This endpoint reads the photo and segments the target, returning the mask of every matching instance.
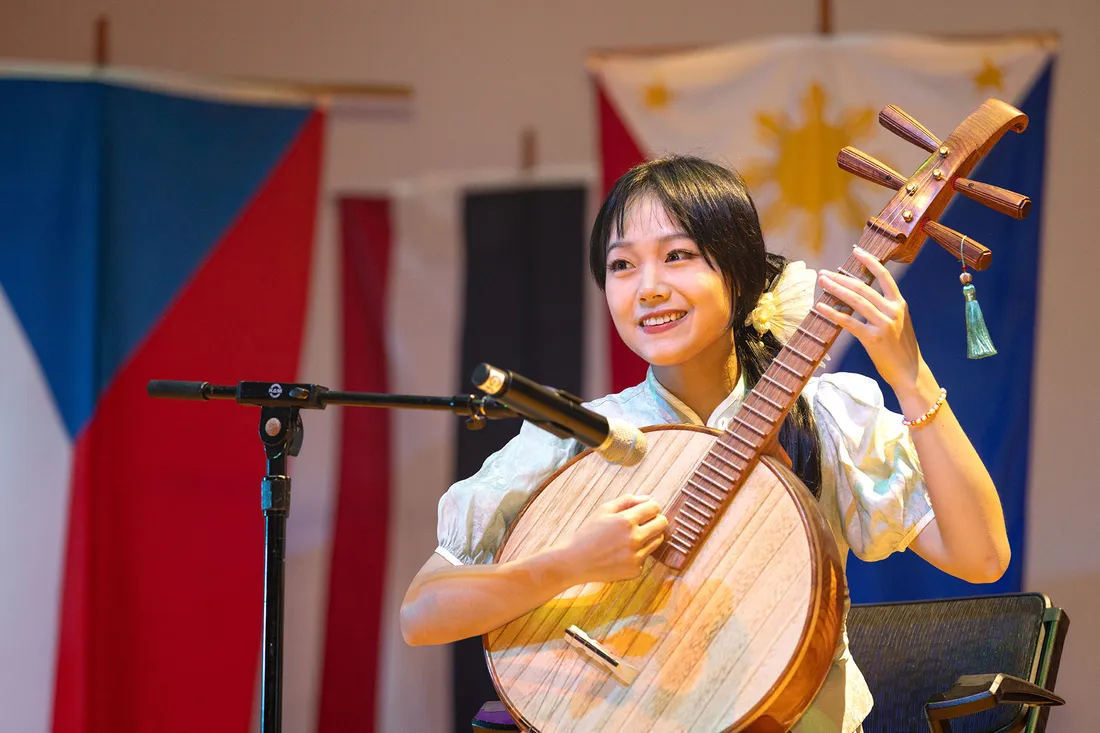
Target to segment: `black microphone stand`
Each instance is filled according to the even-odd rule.
[[[262,668],[261,733],[281,733],[283,617],[284,610],[286,525],[290,506],[291,482],[287,468],[287,457],[298,455],[305,436],[300,414],[301,409],[323,409],[329,405],[337,405],[448,411],[465,416],[468,429],[481,429],[487,419],[522,417],[519,413],[493,398],[469,395],[435,397],[333,391],[315,384],[243,381],[234,386],[212,385],[206,382],[190,382],[154,379],[147,384],[147,392],[151,397],[196,400],[235,400],[238,404],[260,406],[259,432],[267,460],[266,473],[261,482],[261,506],[265,520],[264,617]],[[561,434],[557,427],[533,420],[546,430]]]

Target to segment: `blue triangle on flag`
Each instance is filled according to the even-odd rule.
[[[75,434],[91,415],[97,396],[162,315],[258,191],[295,138],[312,110],[301,107],[271,107],[208,101],[91,82],[0,79],[0,205],[0,283],[36,353],[69,431]]]
[[[879,602],[1019,591],[1021,587],[1026,546],[1025,517],[1038,286],[1048,105],[1053,67],[1051,62],[1038,77],[1020,109],[1029,116],[1029,127],[1021,136],[1009,132],[978,166],[973,178],[1031,196],[1033,205],[1029,218],[1018,222],[961,196],[956,196],[941,222],[992,248],[992,265],[983,272],[974,273],[974,285],[998,355],[980,360],[967,359],[963,295],[959,281],[960,265],[930,239],[898,282],[909,307],[922,353],[941,385],[948,389],[948,399],[961,424],[991,474],[1004,508],[1013,559],[1006,574],[996,583],[977,587],[937,570],[910,552],[896,554],[881,562],[864,563],[853,557],[846,568],[853,602]],[[865,351],[855,344],[842,359],[839,369],[876,376],[880,383],[888,408],[899,410],[893,391],[880,378]]]

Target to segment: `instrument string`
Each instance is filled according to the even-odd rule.
[[[892,227],[904,218],[904,213],[907,208],[907,199],[910,195],[904,186],[900,191],[905,192],[899,197],[895,195],[894,200],[880,213],[879,218],[886,226]],[[918,192],[934,179],[932,172],[935,166],[930,161],[939,153],[933,152],[921,166],[915,179],[909,181],[906,185],[915,184]],[[690,527],[685,527],[683,522],[677,517],[676,523],[682,531],[680,537],[683,539],[677,538],[676,543],[684,546],[693,551],[698,541],[702,539],[700,532],[695,531]],[[806,349],[821,348],[820,344],[813,343],[813,339],[797,330],[788,343],[791,350],[799,353],[799,349]],[[737,439],[735,432],[739,420],[734,420],[715,444],[715,449],[719,446],[736,455],[731,445],[725,442],[727,436]],[[852,272],[851,264],[857,264],[864,272],[866,268],[857,260],[853,263],[854,256],[849,256],[839,269],[846,274]],[[868,224],[860,237],[860,245],[864,244],[864,239],[869,239],[874,236],[887,236],[877,232]],[[690,498],[696,498],[696,502],[700,502],[688,489],[689,484],[685,484],[678,492],[683,495],[682,502]],[[701,472],[703,468],[708,467],[705,455],[695,472]],[[716,516],[710,512],[702,514],[712,522]],[[739,474],[743,478],[747,465],[745,469],[737,469]],[[821,358],[815,361],[815,369],[821,362]],[[913,211],[914,218],[918,218],[917,212]],[[696,536],[698,540],[692,540],[690,536]],[[670,536],[676,529],[670,529]],[[728,498],[729,488],[725,492]],[[742,420],[748,420],[746,415]],[[706,534],[706,528],[701,533]],[[754,390],[760,388],[759,384]],[[828,353],[826,348],[823,353]],[[868,247],[868,251],[872,250]]]

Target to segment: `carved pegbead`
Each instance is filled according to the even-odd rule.
[[[837,163],[840,168],[871,182],[896,190],[900,189],[905,184],[905,180],[899,173],[883,163],[861,151],[850,146],[842,149],[837,155]]]
[[[963,178],[958,178],[952,183],[955,191],[1001,213],[1017,219],[1023,219],[1030,213],[1031,201],[1029,197],[995,186]]]
[[[941,144],[940,140],[916,120],[895,105],[889,105],[881,110],[879,120],[883,127],[909,142],[930,152],[936,152]]]
[[[928,220],[922,226],[924,233],[938,243],[956,259],[962,258],[967,266],[978,271],[986,269],[991,261],[991,251],[979,243],[964,235],[933,220]]]

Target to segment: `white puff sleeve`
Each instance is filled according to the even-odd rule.
[[[900,415],[885,408],[878,383],[865,376],[850,373],[835,373],[811,381],[804,392],[811,404],[821,438],[822,491],[835,490],[837,516],[843,536],[855,554],[865,561],[881,560],[893,553],[904,550],[934,517],[916,450]]]
[[[491,563],[509,525],[534,491],[554,472],[580,451],[580,446],[575,440],[559,438],[524,421],[519,433],[501,449],[488,457],[476,474],[452,485],[439,501],[437,529],[438,547],[435,552],[455,564]]]

